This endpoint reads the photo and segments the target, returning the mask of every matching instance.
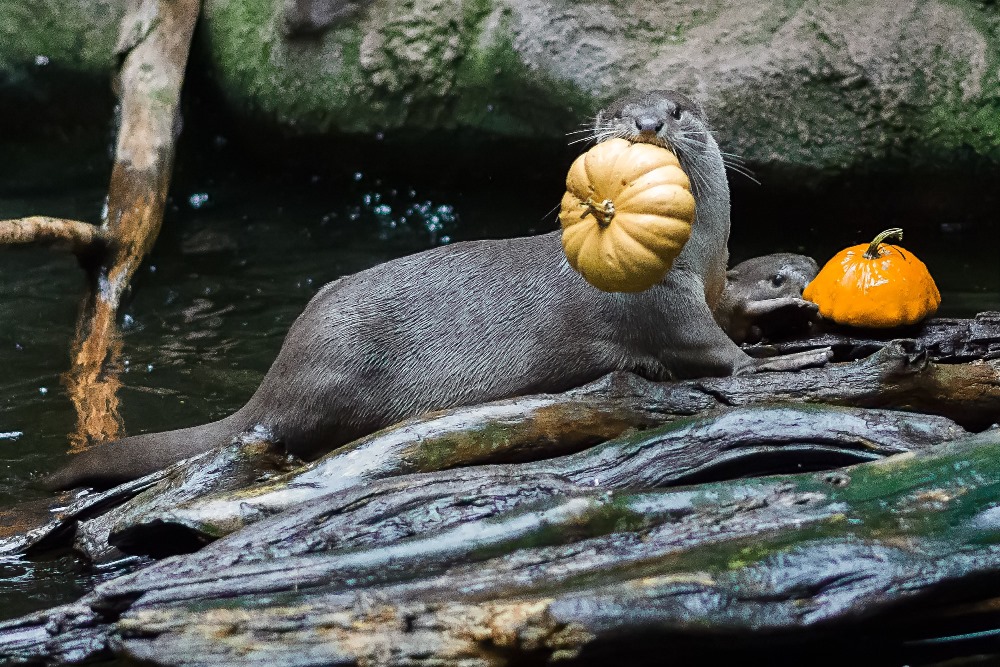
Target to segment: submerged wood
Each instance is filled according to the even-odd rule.
[[[180,95],[191,39],[200,8],[200,0],[132,0],[122,21],[117,48],[121,61],[117,83],[122,113],[101,236],[108,240],[107,250],[99,259],[92,286],[79,317],[72,347],[73,366],[62,378],[77,411],[77,428],[70,438],[73,450],[80,451],[93,443],[115,438],[121,431],[117,392],[121,384],[121,343],[116,321],[119,303],[142,259],[154,244],[161,226],[173,163],[176,132],[180,125]]]
[[[362,664],[510,665],[565,660],[571,664],[650,660],[668,651],[692,649],[704,661],[735,645],[773,652],[775,634],[803,646],[853,646],[865,638],[898,648],[935,634],[927,617],[996,597],[1000,575],[1000,515],[994,506],[1000,490],[1000,432],[995,430],[913,455],[898,456],[837,471],[714,483],[674,490],[634,492],[580,489],[451,526],[429,527],[406,539],[394,530],[377,531],[358,546],[309,541],[307,530],[297,540],[302,547],[292,552],[263,545],[246,562],[204,560],[205,553],[243,545],[244,534],[228,537],[191,556],[174,558],[102,584],[78,603],[0,624],[0,657],[39,660],[85,646],[91,656],[114,654],[166,665],[223,665]],[[488,494],[465,499],[466,506],[493,502]],[[278,516],[244,530],[246,535],[278,522]],[[472,469],[439,473],[471,479]],[[403,479],[391,481],[400,493],[410,492]]]
[[[893,341],[868,359],[791,373],[771,373],[670,383],[651,383],[634,376],[616,374],[591,385],[583,392],[521,399],[443,413],[433,418],[416,420],[366,438],[330,454],[298,472],[264,485],[226,494],[197,498],[171,511],[169,521],[182,523],[207,538],[221,535],[315,497],[388,476],[501,460],[500,453],[530,451],[542,459],[591,444],[589,438],[579,439],[581,431],[550,415],[561,414],[589,425],[583,415],[616,416],[604,440],[630,427],[643,428],[697,412],[728,406],[745,406],[776,401],[901,409],[943,415],[975,428],[984,428],[1000,417],[1000,360],[956,364],[934,364],[911,341]],[[546,423],[569,431],[552,430],[540,437],[532,413],[537,400],[545,407]],[[464,421],[481,409],[484,416],[496,408],[505,422],[501,430],[490,420],[467,426]],[[457,431],[446,430],[445,424],[461,423]],[[528,418],[527,427],[522,432],[517,420]],[[568,444],[553,444],[563,437],[569,438]],[[517,406],[525,408],[519,417]]]

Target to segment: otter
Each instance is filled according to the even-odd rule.
[[[760,360],[751,359],[727,335],[712,316],[725,288],[730,212],[729,191],[723,161],[702,109],[686,96],[671,90],[622,97],[598,114],[592,132],[597,141],[614,136],[671,147],[692,180],[697,212],[691,235],[663,282],[642,293],[606,293],[595,289],[570,267],[562,250],[559,231],[528,237],[455,243],[394,260],[332,282],[321,289],[290,328],[279,354],[255,393],[241,409],[217,422],[173,431],[138,435],[99,445],[79,455],[44,482],[47,487],[108,486],[144,475],[232,440],[254,429],[299,457],[310,459],[380,428],[429,411],[534,393],[566,391],[614,371],[629,371],[653,380],[729,375],[764,370],[790,370],[827,362],[829,352],[808,352]]]
[[[818,274],[818,265],[811,257],[791,253],[777,253],[745,260],[726,273],[726,286],[721,300],[715,311],[716,320],[735,343],[753,343],[772,336],[807,329],[810,324],[818,319],[818,305],[802,299],[804,287]]]

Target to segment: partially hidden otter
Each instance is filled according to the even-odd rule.
[[[228,442],[255,428],[298,456],[311,458],[385,426],[427,411],[533,393],[564,391],[620,369],[658,380],[751,372],[755,370],[789,370],[827,362],[827,351],[751,360],[727,335],[712,316],[725,288],[730,212],[729,192],[723,160],[700,107],[677,92],[659,91],[622,98],[598,114],[593,133],[599,141],[614,135],[671,147],[692,179],[697,211],[690,238],[662,283],[642,293],[604,293],[591,286],[566,263],[558,232],[531,237],[459,243],[404,257],[334,281],[321,289],[293,324],[272,367],[245,406],[221,421],[179,430],[128,437],[92,448],[44,481],[47,487],[106,486],[132,479]]]
[[[716,320],[735,343],[757,342],[772,335],[807,329],[810,323],[818,319],[818,305],[802,299],[804,287],[818,274],[818,265],[811,257],[790,253],[775,253],[743,261],[726,273],[726,285],[721,301],[714,311]]]

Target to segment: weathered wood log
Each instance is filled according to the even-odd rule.
[[[57,498],[29,501],[0,511],[0,555],[31,555],[51,549],[65,548],[70,545],[79,522],[87,518],[99,515],[157,484],[165,475],[164,470],[99,493],[86,492],[61,495]]]
[[[484,406],[483,415],[495,410],[508,423],[501,426],[493,422],[466,427],[464,422],[477,408],[449,412],[403,424],[402,430],[387,430],[334,452],[288,477],[226,496],[206,496],[178,507],[170,520],[189,522],[203,537],[218,536],[312,498],[387,476],[501,460],[500,453],[533,451],[539,459],[587,445],[594,432],[569,429],[570,443],[558,445],[559,430],[539,434],[532,411],[536,400],[544,407],[546,426],[568,427],[566,419],[551,416],[581,414],[614,417],[609,423],[620,433],[627,426],[642,428],[694,412],[727,406],[743,406],[775,401],[902,409],[944,415],[979,430],[1000,419],[1000,361],[994,360],[961,364],[937,364],[929,361],[910,341],[893,341],[869,359],[791,373],[770,373],[669,383],[651,383],[632,376],[612,377],[589,386],[585,393],[521,399]],[[528,429],[522,432],[514,420],[528,417]],[[453,417],[463,424],[457,431],[447,431]],[[589,417],[580,422],[590,425]]]
[[[905,452],[923,452],[967,433],[948,419],[897,412],[828,407],[757,406],[739,409],[724,409],[655,429],[612,440],[579,453],[532,463],[499,465],[477,468],[466,473],[447,472],[382,482],[368,479],[351,493],[331,496],[332,490],[304,502],[284,505],[280,518],[245,534],[248,540],[221,552],[210,550],[205,557],[221,564],[230,553],[241,563],[252,561],[258,551],[294,553],[297,544],[309,544],[309,549],[372,546],[367,540],[388,531],[403,537],[506,511],[520,504],[588,488],[618,489],[663,487],[780,472],[827,469]],[[228,514],[221,524],[210,502],[190,505],[143,504],[141,496],[128,504],[129,512],[114,510],[80,528],[86,533],[92,524],[98,534],[127,553],[157,556],[191,550],[266,515],[247,508],[236,523]],[[470,505],[466,499],[489,497],[490,503]]]
[[[496,461],[552,457],[616,435],[630,427],[643,428],[727,404],[750,405],[775,397],[796,402],[827,401],[833,403],[931,409],[962,417],[981,427],[1000,415],[996,360],[953,365],[928,363],[906,343],[894,342],[869,359],[791,374],[783,373],[660,384],[619,373],[564,395],[529,397],[431,415],[372,436],[334,453],[298,473],[267,484],[240,490],[230,495],[211,495],[216,486],[199,482],[180,492],[187,500],[176,511],[194,518],[201,539],[210,539],[310,498],[387,476]],[[146,499],[132,503],[92,527],[114,523],[127,514],[155,516]],[[7,534],[13,539],[36,524],[14,516]],[[98,555],[102,552],[103,538],[94,537],[87,549]],[[63,525],[51,524],[47,530],[53,531]]]
[[[300,460],[275,450],[268,441],[256,437],[251,433],[241,441],[202,454],[187,461],[176,464],[158,474],[160,480],[112,510],[113,515],[123,521],[134,521],[135,507],[157,515],[202,494],[232,492],[259,483],[263,483],[302,464]],[[80,552],[88,555],[93,562],[113,561],[123,556],[109,541],[109,530],[113,523],[106,519],[106,515],[91,512],[78,519],[74,547]],[[156,557],[172,553],[185,553],[196,550],[208,541],[191,531],[178,531],[165,527],[160,533],[162,540],[151,544],[144,555]],[[157,543],[165,548],[159,552],[155,547]]]
[[[932,318],[910,327],[884,330],[844,327],[825,321],[814,326],[808,333],[774,342],[745,345],[743,349],[753,356],[762,357],[787,354],[825,347],[832,348],[836,362],[863,358],[874,353],[895,339],[906,338],[915,340],[918,346],[927,351],[929,358],[938,362],[958,363],[997,358],[1000,354],[1000,312],[980,312],[971,319]]]
[[[678,490],[619,493],[593,488],[405,539],[389,530],[364,548],[326,550],[322,543],[295,554],[264,548],[249,562],[212,564],[201,559],[206,551],[223,549],[230,536],[191,556],[173,558],[101,585],[79,603],[0,624],[0,655],[9,659],[43,659],[84,643],[93,656],[105,651],[166,665],[415,664],[479,666],[563,660],[576,664],[648,660],[682,645],[708,661],[727,645],[771,649],[776,636],[814,648],[839,638],[878,638],[887,643],[924,638],[934,627],[907,620],[993,598],[1000,592],[999,514],[994,507],[1000,490],[1000,432],[995,430],[938,447],[931,454],[905,455],[840,471],[708,484]]]
[[[151,510],[171,507],[187,500],[192,492],[207,493],[231,491],[261,482],[301,465],[301,461],[275,451],[267,443],[250,434],[240,442],[208,452],[152,474],[99,493],[86,492],[62,495],[54,499],[27,502],[0,511],[0,554],[20,554],[33,555],[49,550],[66,548],[75,543],[76,549],[93,556],[92,560],[115,560],[122,555],[107,544],[107,533],[99,533],[89,521],[137,497],[141,499],[141,506]]]

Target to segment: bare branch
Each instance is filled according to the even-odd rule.
[[[0,220],[0,245],[14,245],[39,244],[66,247],[76,254],[82,254],[102,248],[107,242],[104,230],[99,226],[81,221],[42,216],[32,216],[18,219]]]

